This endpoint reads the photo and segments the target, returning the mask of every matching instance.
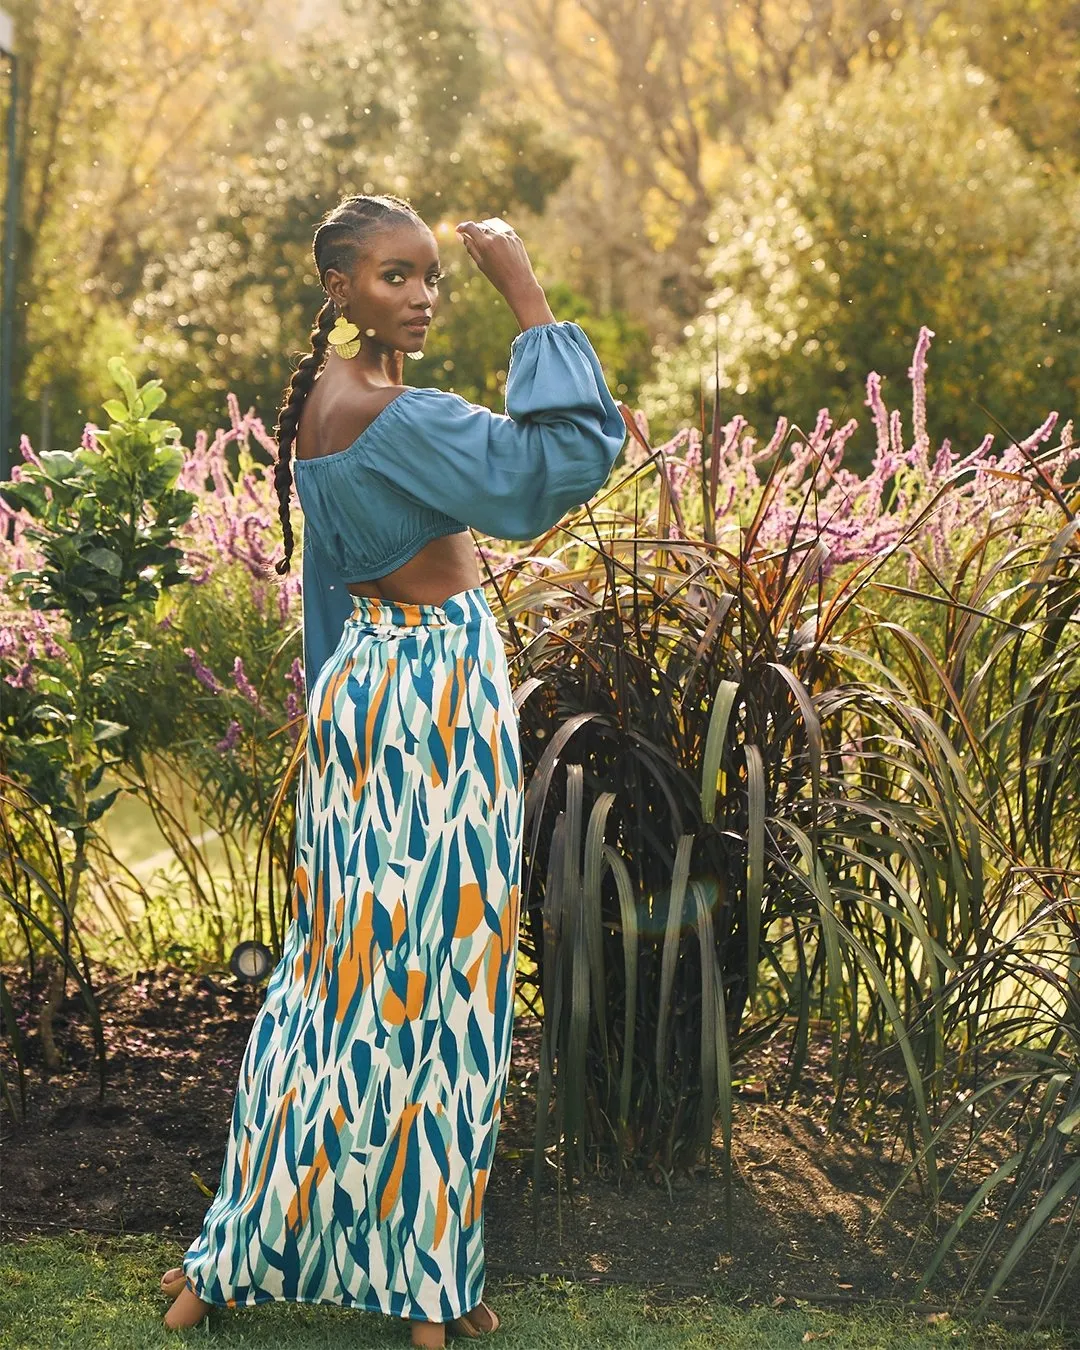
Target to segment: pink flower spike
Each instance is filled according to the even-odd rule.
[[[881,378],[879,373],[871,371],[867,378],[867,397],[864,403],[872,409],[872,416],[877,432],[877,456],[883,456],[888,447],[888,415],[881,393]]]
[[[905,453],[903,446],[903,434],[901,412],[897,409],[893,409],[890,415],[890,443],[892,452],[898,463],[907,461],[909,457]]]
[[[923,325],[920,330],[912,363],[907,372],[913,383],[913,447],[917,456],[911,461],[920,465],[924,471],[928,468],[928,450],[929,444],[926,426],[926,395],[925,376],[927,368],[926,355],[930,345],[930,339],[935,336],[934,331]]]
[[[19,446],[21,455],[25,461],[32,463],[41,468],[41,461],[39,457],[33,449],[28,436],[25,433],[20,436]]]

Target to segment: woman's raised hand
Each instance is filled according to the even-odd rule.
[[[492,217],[480,222],[468,220],[460,223],[455,227],[467,251],[479,269],[505,298],[510,300],[540,287],[524,245],[511,226],[499,217]]]

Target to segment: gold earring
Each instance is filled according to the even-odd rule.
[[[360,331],[358,327],[347,319],[344,314],[340,314],[328,336],[328,342],[339,356],[346,359],[354,358],[361,349]]]

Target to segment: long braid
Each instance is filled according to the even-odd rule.
[[[275,467],[274,480],[279,502],[279,510],[284,542],[284,556],[275,566],[276,573],[283,575],[289,573],[294,543],[290,514],[290,495],[293,480],[291,458],[301,411],[323,361],[328,345],[328,339],[335,317],[334,301],[328,297],[319,313],[311,332],[311,351],[303,357],[293,375],[280,411],[274,434],[278,445],[278,456]]]
[[[328,270],[333,269],[348,274],[373,240],[374,235],[398,217],[424,223],[409,201],[391,194],[347,196],[326,216],[315,232],[313,250],[318,275],[323,283]],[[284,556],[275,566],[276,573],[283,576],[290,571],[294,540],[290,516],[290,497],[293,480],[291,459],[302,409],[326,356],[329,334],[335,320],[335,303],[328,296],[311,330],[311,351],[301,359],[285,393],[274,434],[279,448],[274,475],[284,542]],[[403,371],[403,352],[397,352],[390,369],[393,379],[400,384]]]

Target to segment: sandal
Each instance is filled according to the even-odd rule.
[[[500,1320],[497,1314],[482,1300],[472,1312],[483,1309],[491,1320],[491,1326],[482,1326],[474,1320],[470,1314],[464,1314],[452,1320],[448,1325],[449,1332],[469,1338],[479,1338],[490,1334],[498,1330],[500,1325]]]

